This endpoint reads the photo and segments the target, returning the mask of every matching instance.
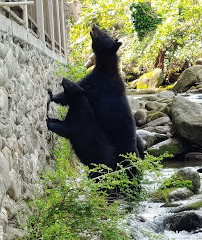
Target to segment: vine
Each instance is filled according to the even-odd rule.
[[[156,26],[162,23],[162,19],[161,16],[154,13],[149,2],[139,2],[137,3],[133,3],[130,8],[132,12],[132,18],[133,24],[138,35],[139,40],[142,41],[145,36],[150,32],[155,30],[158,27]]]

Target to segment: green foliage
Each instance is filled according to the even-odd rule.
[[[83,61],[84,60],[78,59],[72,64],[68,63],[64,66],[64,65],[59,64],[59,62],[57,62],[57,70],[56,75],[59,77],[64,77],[71,81],[75,82],[78,81],[83,78],[86,74],[86,68]]]
[[[116,38],[124,37],[127,33],[128,34],[132,32],[132,24],[130,20],[130,13],[129,9],[130,5],[130,0],[125,0],[119,1],[113,0],[109,1],[99,0],[82,0],[82,10],[80,18],[77,23],[71,23],[70,37],[69,41],[70,45],[70,61],[73,61],[79,57],[82,57],[85,61],[91,52],[92,52],[91,47],[91,37],[90,39],[91,24],[94,23],[99,27],[106,30],[112,36]]]
[[[153,11],[158,15],[163,16],[163,22],[156,27],[156,30],[145,36],[142,41],[138,41],[137,36],[130,36],[130,43],[125,50],[123,57],[124,62],[131,61],[135,62],[141,70],[142,68],[146,71],[152,70],[156,59],[159,53],[162,49],[167,51],[166,52],[164,63],[164,71],[170,70],[181,66],[185,61],[191,64],[201,53],[202,44],[201,39],[201,30],[202,26],[201,17],[201,1],[198,0],[194,1],[186,1],[182,0],[178,1],[170,0],[153,0],[151,2]],[[143,1],[133,1],[137,4]]]
[[[162,18],[159,17],[161,16],[157,16],[152,10],[149,2],[136,2],[138,3],[133,3],[130,8],[132,12],[132,18],[133,24],[138,35],[138,37],[140,41],[150,32],[155,30],[158,24],[159,24],[162,22]]]
[[[131,239],[124,231],[118,228],[118,222],[123,216],[124,211],[119,211],[117,203],[109,204],[105,199],[105,194],[97,194],[98,187],[93,179],[88,179],[87,174],[85,172],[81,174],[82,169],[78,166],[75,168],[73,163],[71,163],[72,156],[72,152],[68,142],[64,139],[60,139],[60,142],[55,151],[55,155],[57,158],[56,167],[56,171],[50,171],[43,176],[44,181],[46,185],[43,196],[35,199],[34,201],[29,204],[29,208],[33,214],[29,217],[28,226],[28,235],[23,239],[42,239],[46,240],[59,239],[63,240],[68,239],[76,240],[77,239],[91,239],[96,236],[100,239],[115,239]]]
[[[184,180],[181,176],[178,176],[175,174],[170,178],[165,179],[163,183],[152,196],[153,200],[158,201],[163,201],[167,202],[169,201],[168,196],[169,193],[173,190],[177,188],[186,188],[191,190],[193,186],[192,185],[192,181],[188,180]]]
[[[185,188],[183,187],[190,189],[194,186],[192,186],[192,181],[188,180],[184,180],[182,177],[178,176],[176,174],[170,178],[164,180],[163,186],[161,186],[162,190],[164,188],[175,188],[173,187],[180,188]]]
[[[68,111],[67,107],[60,106],[58,110],[58,116],[59,114],[58,118],[59,120],[63,120],[65,117]]]
[[[168,71],[172,73],[181,68],[184,63],[192,64],[196,58],[201,56],[202,52],[201,31],[202,26],[201,15],[202,4],[200,0],[190,0],[186,1],[182,0],[177,1],[173,0],[156,0],[150,1],[150,5],[146,2],[142,0],[135,0],[131,1],[127,0],[118,1],[114,0],[109,1],[87,0],[82,0],[82,10],[80,18],[77,23],[71,22],[70,39],[69,38],[70,50],[69,62],[74,62],[78,59],[82,58],[85,63],[92,51],[90,33],[92,23],[96,23],[100,27],[107,30],[110,35],[121,40],[123,44],[120,50],[123,69],[131,64],[139,69],[137,75],[153,70],[154,64],[158,55],[161,50],[165,50],[164,69],[165,76]]]
[[[105,166],[98,165],[93,169],[89,169],[80,165],[74,158],[69,142],[61,137],[54,151],[56,159],[56,171],[50,170],[43,174],[42,179],[45,185],[42,195],[28,204],[29,212],[32,212],[28,219],[28,234],[22,239],[29,240],[38,239],[47,240],[58,239],[62,240],[67,239],[77,240],[93,239],[118,240],[122,239],[126,240],[131,238],[121,227],[120,221],[124,216],[126,208],[120,208],[120,201],[115,201],[109,204],[106,199],[108,196],[107,192],[117,186],[122,190],[127,191],[123,194],[132,197],[135,194],[128,190],[131,185],[140,184],[139,182],[133,182],[127,178],[126,171],[135,166],[139,172],[139,176],[143,175],[145,171],[152,171],[161,168],[160,162],[167,154],[158,158],[153,157],[146,153],[144,161],[136,157],[135,154],[129,154],[124,158],[131,163],[124,168],[120,166],[118,170],[114,172]],[[95,179],[88,178],[88,175],[98,171],[99,175]]]

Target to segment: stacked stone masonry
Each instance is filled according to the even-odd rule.
[[[47,166],[52,166],[51,157],[53,142],[51,134],[47,131],[46,122],[47,100],[48,98],[47,89],[50,88],[55,92],[58,87],[59,81],[55,76],[56,68],[55,60],[48,57],[26,43],[10,37],[1,37],[0,44],[0,238],[2,230],[4,233],[4,239],[13,239],[20,234],[15,232],[25,220],[20,214],[21,210],[26,210],[26,205],[22,202],[33,198],[33,191],[37,188],[41,188],[39,181],[39,173]]]

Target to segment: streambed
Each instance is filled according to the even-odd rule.
[[[145,201],[140,203],[140,206],[138,212],[130,215],[129,218],[129,225],[130,229],[133,233],[135,240],[153,240],[157,239],[166,240],[202,240],[202,231],[194,232],[195,231],[190,232],[184,231],[176,232],[168,230],[166,224],[166,220],[174,214],[172,211],[176,207],[164,207],[164,203],[157,203],[150,201]],[[168,161],[164,163],[164,167],[161,171],[161,176],[155,179],[147,175],[146,177],[148,181],[148,184],[144,186],[150,190],[150,191],[154,191],[163,180],[164,179],[173,175],[177,171],[185,167],[192,167],[197,170],[202,167],[202,162],[200,161],[189,162],[183,161]],[[196,195],[195,195],[185,200],[181,200],[177,203],[186,203],[192,202],[197,200],[195,199],[202,199],[202,188]],[[197,210],[191,210],[191,212],[194,212],[201,216],[202,216],[202,209]],[[201,180],[202,184],[202,174],[200,174]]]

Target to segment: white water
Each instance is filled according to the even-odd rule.
[[[182,93],[184,94],[180,94],[178,95],[183,96],[189,100],[193,102],[201,103],[202,105],[202,94],[196,94],[190,93],[186,94],[188,93]]]
[[[164,223],[165,219],[174,214],[170,210],[173,208],[169,208],[163,207],[163,203],[157,203],[146,201],[145,202],[141,202],[140,207],[137,213],[131,214],[128,218],[129,226],[133,233],[135,240],[158,240],[156,239],[163,240],[202,240],[202,232],[197,233],[191,232],[189,233],[185,231],[175,232],[164,229]],[[170,177],[173,173],[186,166],[195,167],[193,168],[198,169],[202,167],[202,162],[166,162],[162,171],[162,175],[157,179],[153,179],[149,176],[146,176],[149,182],[146,187],[151,191],[155,189],[161,183],[164,178]],[[197,213],[202,217],[202,210],[198,210],[196,211],[191,211]],[[186,202],[191,200],[183,200],[180,202]],[[197,197],[196,194],[192,199]]]

